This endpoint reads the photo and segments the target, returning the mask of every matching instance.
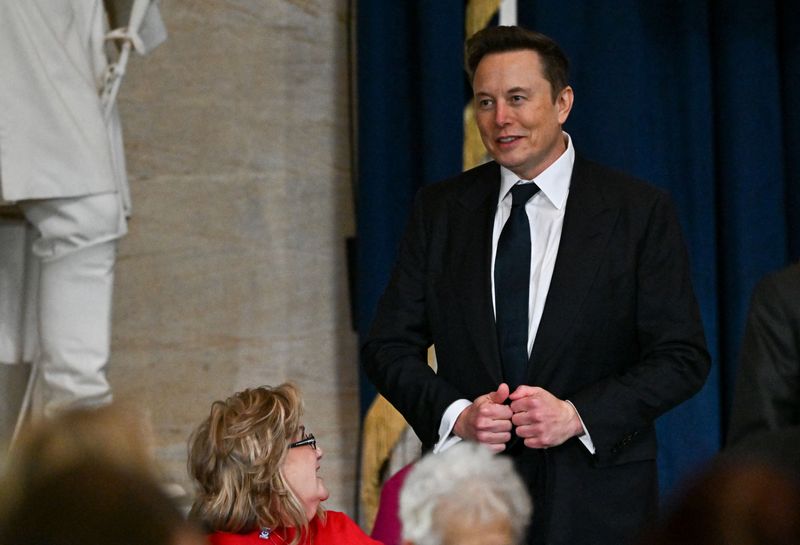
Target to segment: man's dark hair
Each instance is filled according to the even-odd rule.
[[[558,44],[546,35],[517,26],[491,26],[481,30],[468,39],[465,44],[465,69],[472,83],[476,69],[483,57],[489,54],[525,50],[531,50],[538,53],[543,66],[544,77],[550,82],[553,101],[557,98],[559,92],[568,85],[568,73],[569,63],[565,54]]]

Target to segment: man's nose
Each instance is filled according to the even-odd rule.
[[[496,105],[494,115],[496,126],[502,126],[506,125],[509,121],[509,114],[510,116],[509,108],[502,102],[498,102]]]

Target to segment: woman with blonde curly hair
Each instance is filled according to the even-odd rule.
[[[330,495],[318,473],[323,453],[301,422],[302,403],[298,389],[290,383],[274,387],[267,386],[245,390],[212,405],[210,414],[193,433],[190,439],[189,471],[198,486],[190,517],[200,521],[210,532],[211,545],[267,545],[356,544],[375,545],[379,543],[366,536],[354,522],[342,513],[324,510],[320,503]]]

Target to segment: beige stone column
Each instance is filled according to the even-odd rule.
[[[186,439],[192,428],[206,415],[212,401],[249,386],[294,381],[306,395],[306,425],[316,435],[325,453],[321,470],[332,493],[327,507],[353,514],[358,426],[357,358],[356,339],[350,328],[344,240],[355,232],[350,165],[346,0],[164,0],[161,4],[170,39],[146,58],[133,59],[119,97],[134,208],[129,235],[121,242],[117,271],[110,378],[117,398],[135,401],[149,412],[157,438],[157,453],[169,479],[189,487],[185,471]]]

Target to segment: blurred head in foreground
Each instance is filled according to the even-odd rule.
[[[152,432],[143,413],[130,406],[117,403],[95,408],[77,408],[59,413],[51,419],[37,421],[24,430],[10,455],[13,477],[24,480],[42,477],[45,473],[53,472],[89,457],[108,461],[120,466],[136,468],[141,471],[155,473]]]
[[[767,464],[733,460],[725,460],[714,465],[690,484],[664,519],[646,531],[639,543],[643,545],[673,545],[677,543],[684,545],[786,545],[800,543],[800,483],[788,473]]]
[[[440,454],[429,454],[416,464],[405,481],[400,498],[400,516],[403,528],[403,541],[405,545],[515,545],[523,541],[532,508],[528,493],[509,458],[492,454],[486,447],[470,442],[462,442]]]
[[[3,484],[3,498],[0,519],[0,545],[96,545],[112,543],[119,545],[199,545],[203,543],[202,536],[188,525],[177,508],[162,492],[154,477],[153,464],[149,456],[149,441],[143,421],[132,411],[111,406],[93,409],[77,409],[60,414],[51,420],[42,421],[28,430],[12,453],[8,471]]]
[[[112,464],[108,460],[88,458],[82,462],[63,467],[34,482],[8,506],[0,523],[0,544],[5,545],[130,545],[201,545],[205,542],[200,534],[190,527],[178,510],[147,474]]]

